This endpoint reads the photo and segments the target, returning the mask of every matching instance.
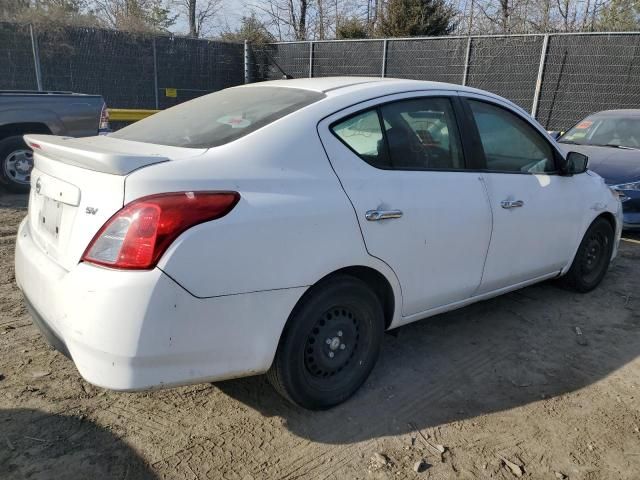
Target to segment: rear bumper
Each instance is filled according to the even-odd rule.
[[[272,362],[284,323],[305,288],[260,292],[201,299],[192,296],[160,270],[125,272],[96,267],[81,263],[70,271],[66,271],[44,254],[31,238],[27,222],[23,222],[19,228],[15,254],[16,280],[25,297],[34,323],[53,346],[70,357],[83,377],[93,384],[114,390],[133,391],[211,381],[250,375],[266,371]]]
[[[71,356],[68,349],[63,341],[51,328],[43,317],[36,310],[26,296],[24,296],[25,304],[34,324],[48,343],[54,348],[71,360]]]

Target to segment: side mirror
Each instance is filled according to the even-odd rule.
[[[572,151],[567,154],[566,159],[562,167],[562,173],[566,175],[571,175],[583,173],[587,170],[588,162],[588,157],[585,155],[574,151]]]
[[[561,136],[563,132],[559,131],[548,131],[548,134],[555,140],[557,140]]]

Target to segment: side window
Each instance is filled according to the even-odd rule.
[[[381,112],[384,122],[390,157],[392,167],[396,169],[425,170],[432,169],[464,169],[464,161],[460,141],[452,106],[450,100],[443,98],[419,98],[391,103],[381,106]]]
[[[387,152],[376,108],[368,111],[358,114],[340,122],[332,125],[331,129],[337,137],[364,160],[371,165],[378,168],[389,168]]]
[[[553,149],[535,129],[525,121],[507,110],[481,101],[468,100],[479,134],[485,155],[488,170],[509,172],[540,173],[555,171],[554,156]]]

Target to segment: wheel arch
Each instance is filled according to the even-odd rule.
[[[609,222],[615,234],[617,227],[616,219],[614,215],[610,212],[609,211],[605,211],[597,216],[597,217],[593,219],[590,225],[594,222],[599,218],[603,218]]]
[[[13,136],[18,136],[31,133],[48,134],[52,134],[51,130],[47,124],[42,122],[18,122],[14,123],[11,123],[0,125],[0,141]]]
[[[388,329],[393,321],[396,307],[396,300],[392,286],[388,279],[379,271],[369,266],[351,266],[342,268],[331,273],[322,278],[318,283],[327,279],[335,275],[344,274],[352,276],[364,282],[376,295],[380,301],[383,309],[385,324],[385,329]]]
[[[399,313],[399,308],[401,305],[401,298],[398,284],[394,289],[394,283],[392,283],[395,278],[391,280],[383,273],[378,269],[371,266],[363,265],[350,265],[335,270],[326,274],[317,280],[314,284],[310,285],[297,301],[292,310],[284,326],[282,334],[286,330],[289,322],[297,310],[299,305],[311,294],[315,287],[329,280],[333,277],[340,275],[348,275],[359,279],[369,287],[379,299],[382,305],[385,323],[385,329],[390,328]]]
[[[614,232],[614,236],[617,229],[617,221],[615,215],[609,211],[604,211],[592,218],[586,225],[581,232],[577,240],[577,243],[575,247],[572,255],[568,263],[562,270],[560,273],[560,276],[564,276],[568,272],[572,265],[577,254],[580,244],[583,240],[584,236],[589,228],[597,219],[602,218],[606,220],[611,226]],[[614,250],[615,253],[615,247]]]

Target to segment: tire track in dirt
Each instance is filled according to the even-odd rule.
[[[376,438],[379,432],[374,422],[370,422],[368,428],[354,435],[348,436],[342,441],[351,445],[338,445],[323,448],[321,453],[313,456],[312,451],[317,450],[317,445],[309,443],[302,451],[297,451],[296,457],[284,466],[280,466],[279,472],[285,480],[312,474],[323,465],[326,458],[330,458],[339,465],[354,457],[354,450],[360,451],[371,443],[371,439],[363,444],[356,441],[360,438]],[[416,395],[419,391],[419,385],[412,389],[405,389],[399,403],[406,406],[398,410],[390,413],[406,425],[415,415],[421,405],[436,403],[447,397],[449,388],[445,382],[440,382],[436,388],[430,389],[426,395]],[[444,375],[451,374],[460,369],[464,369],[473,373],[474,369],[480,370],[489,360],[485,351],[481,351],[467,358],[464,362],[450,365]],[[327,474],[336,473],[330,469]],[[483,362],[478,359],[485,358]],[[415,351],[410,353],[415,356]],[[326,424],[332,424],[329,420]]]

